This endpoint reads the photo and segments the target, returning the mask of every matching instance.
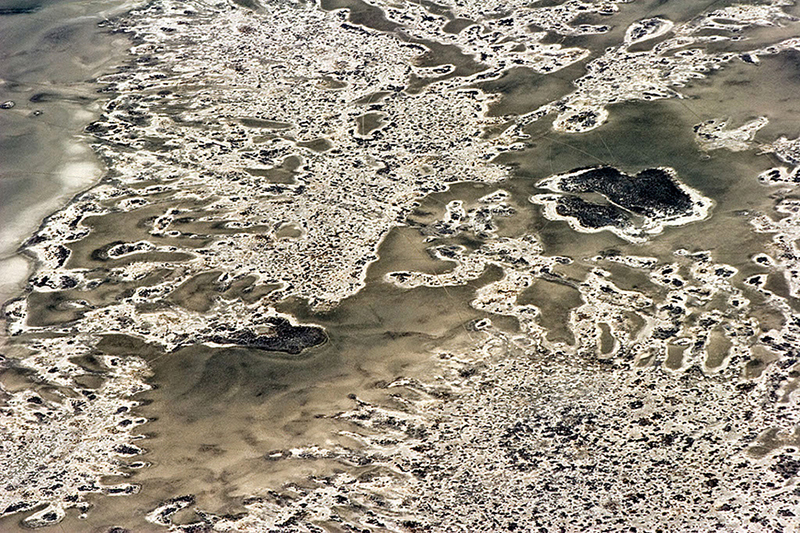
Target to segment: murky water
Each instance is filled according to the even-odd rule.
[[[0,136],[0,296],[6,303],[2,363],[0,530],[74,531],[632,531],[796,531],[800,526],[797,349],[800,345],[798,220],[800,8],[787,2],[429,2],[217,3],[159,0],[145,4],[81,1],[13,4],[0,12]]]
[[[28,272],[26,261],[13,255],[21,243],[32,234],[43,218],[71,199],[74,194],[95,182],[103,174],[103,166],[89,147],[90,137],[83,134],[83,128],[100,114],[102,100],[93,79],[123,62],[129,43],[124,37],[111,35],[97,26],[132,6],[121,2],[23,2],[4,2],[0,19],[0,45],[3,51],[0,72],[2,99],[8,108],[0,116],[2,129],[0,174],[0,266],[3,280],[0,284],[0,298],[6,300],[20,289]]]

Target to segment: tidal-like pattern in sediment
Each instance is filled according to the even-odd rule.
[[[327,315],[368,287],[450,297],[449,289],[474,288],[467,304],[476,315],[428,351],[434,373],[401,375],[352,392],[350,410],[313,415],[337,428],[337,437],[272,451],[258,459],[317,473],[252,490],[234,515],[206,507],[200,493],[215,491],[214,481],[194,494],[176,494],[140,515],[145,526],[174,531],[624,531],[790,531],[798,526],[800,447],[797,410],[800,271],[800,206],[793,195],[800,166],[797,132],[773,132],[774,115],[755,114],[737,124],[719,115],[693,117],[682,134],[698,152],[776,160],[778,165],[749,176],[771,211],[742,210],[753,243],[734,261],[717,250],[684,245],[663,249],[672,232],[709,223],[716,215],[719,189],[666,163],[602,163],[585,150],[586,162],[530,177],[508,162],[535,147],[534,123],[552,118],[541,134],[567,146],[611,126],[623,106],[684,97],[678,91],[738,62],[756,70],[763,58],[797,53],[800,40],[780,33],[798,22],[785,0],[711,8],[682,21],[626,1],[506,2],[354,2],[348,5],[280,2],[258,5],[155,0],[107,23],[107,30],[127,35],[132,44],[129,62],[98,80],[106,97],[102,116],[85,130],[108,169],[103,179],[47,218],[22,248],[37,263],[23,294],[4,306],[9,348],[0,365],[29,385],[1,386],[0,463],[0,517],[18,515],[25,528],[81,523],[106,496],[141,496],[137,474],[148,468],[147,419],[140,414],[141,396],[154,388],[153,372],[141,345],[167,358],[190,347],[252,350],[269,357],[299,358],[328,346]],[[487,88],[522,70],[538,80],[578,72],[569,89],[519,115],[498,114],[505,94]],[[428,270],[393,263],[376,280],[367,276],[393,230],[418,229],[414,245],[426,250]],[[589,255],[562,254],[550,234],[579,244],[614,238],[620,249],[585,245]],[[297,300],[308,304],[303,320],[286,310]],[[615,21],[638,10],[643,15],[620,29]],[[421,204],[449,198],[430,213],[419,214]],[[486,188],[485,193],[464,193],[465,182]],[[774,30],[779,37],[766,44],[763,30]],[[562,321],[548,316],[563,307]]]

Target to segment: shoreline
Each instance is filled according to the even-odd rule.
[[[48,150],[47,158],[55,157],[57,163],[43,172],[37,167],[43,155],[37,152],[37,141],[29,142],[21,160],[18,151],[13,154],[19,165],[4,172],[10,176],[9,180],[35,180],[31,185],[23,185],[11,191],[15,203],[35,196],[44,197],[33,204],[25,203],[24,211],[8,206],[2,211],[0,243],[0,308],[24,292],[26,279],[37,269],[36,259],[24,253],[23,247],[26,241],[45,225],[48,218],[68,206],[78,195],[103,181],[109,169],[91,146],[91,138],[85,129],[103,115],[102,105],[112,98],[99,92],[98,78],[117,71],[124,58],[130,56],[128,47],[118,48],[121,41],[129,43],[127,36],[120,37],[101,25],[110,18],[127,12],[143,2],[111,0],[104,6],[97,6],[74,13],[81,4],[76,1],[46,4],[28,12],[12,15],[16,33],[40,34],[50,24],[56,28],[66,27],[78,32],[81,38],[92,43],[103,42],[103,47],[92,51],[95,56],[86,61],[73,63],[65,68],[49,66],[46,59],[43,73],[26,71],[27,65],[15,64],[16,57],[37,54],[47,56],[35,38],[18,41],[16,50],[12,46],[4,51],[6,64],[1,74],[4,101],[13,101],[16,105],[9,109],[0,110],[0,123],[7,123],[6,135],[25,138],[39,135],[39,131],[53,129],[62,131],[57,148],[50,144],[41,148]],[[20,29],[21,17],[29,17],[30,33]],[[52,61],[57,61],[63,50],[54,50]],[[51,190],[55,191],[47,196],[40,193]],[[37,75],[47,79],[29,79]]]

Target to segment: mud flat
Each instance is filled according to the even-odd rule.
[[[717,72],[756,72],[768,62],[798,53],[796,6],[780,1],[709,8],[684,20],[647,2],[369,2],[249,5],[158,0],[105,23],[132,46],[126,63],[96,79],[105,103],[85,133],[108,173],[47,218],[22,247],[35,264],[21,295],[4,305],[0,463],[15,466],[0,475],[0,529],[55,526],[78,531],[397,531],[660,530],[778,531],[796,528],[800,463],[797,408],[800,274],[797,131],[790,131],[770,93],[729,119],[706,101]],[[541,92],[512,102],[520,78],[558,78]],[[622,133],[620,122],[650,113],[657,127]]]

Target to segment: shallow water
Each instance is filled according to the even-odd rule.
[[[6,473],[0,475],[0,530],[131,531],[628,531],[792,531],[800,529],[797,347],[800,343],[796,186],[800,159],[797,137],[800,8],[787,2],[635,2],[451,3],[360,1],[254,4],[157,1],[144,5],[78,1],[13,5],[0,15],[0,102],[15,102],[0,111],[0,298],[6,299],[0,436]],[[578,168],[614,166],[589,187],[562,177]],[[665,31],[633,43],[637,21],[656,18]],[[712,119],[728,121],[717,138],[701,139],[694,127]],[[634,186],[648,169],[662,179],[643,191]],[[752,135],[724,136],[762,116]],[[784,166],[779,183],[764,173]]]
[[[103,166],[87,144],[91,138],[82,133],[84,127],[99,115],[101,98],[93,79],[124,61],[128,39],[111,35],[97,26],[132,5],[121,2],[45,1],[41,2],[9,2],[4,4],[0,24],[0,47],[3,51],[0,67],[0,100],[14,105],[0,114],[0,197],[0,266],[3,280],[0,286],[0,298],[6,300],[20,289],[28,273],[24,260],[15,256],[15,251],[36,228],[43,218],[68,201],[74,194],[95,182],[103,174]]]

